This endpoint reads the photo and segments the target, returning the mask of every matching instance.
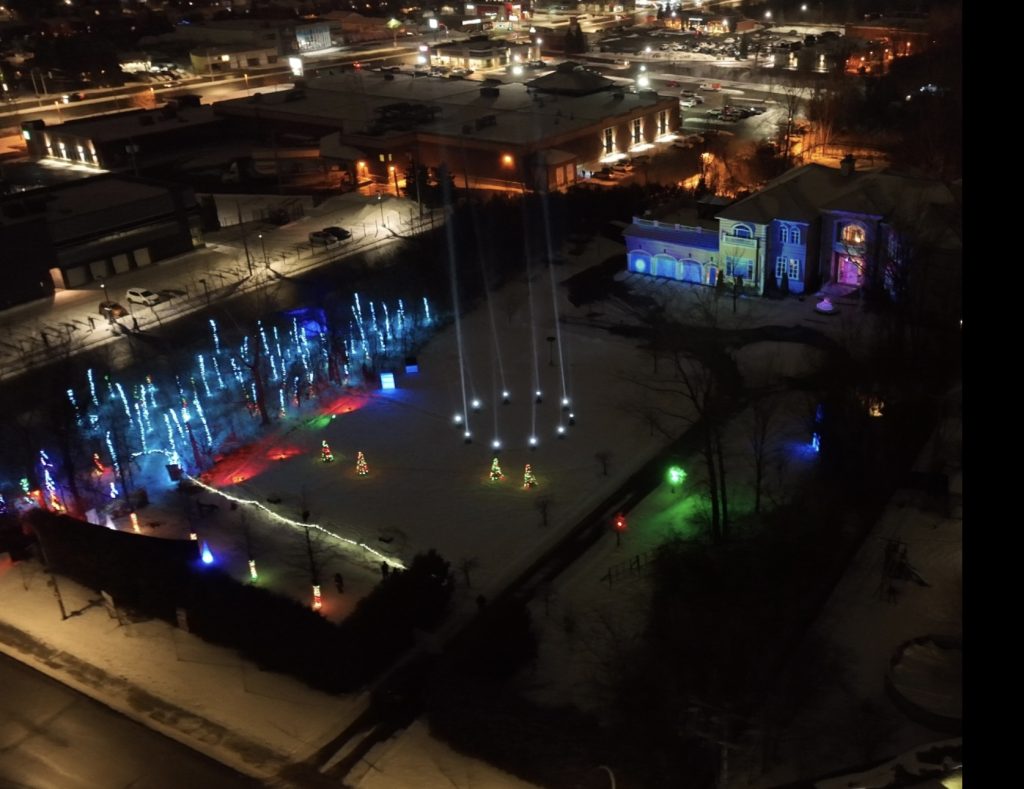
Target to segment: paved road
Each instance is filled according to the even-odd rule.
[[[183,789],[218,789],[253,788],[262,785],[121,715],[7,657],[0,655],[0,789]]]

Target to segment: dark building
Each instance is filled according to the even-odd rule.
[[[0,267],[5,285],[0,291],[0,306],[7,307],[53,294],[53,290],[78,287],[190,251],[203,244],[200,207],[192,191],[184,187],[129,177],[102,176],[4,197],[0,204]]]
[[[140,110],[105,116],[90,117],[48,127],[41,119],[22,123],[22,133],[28,152],[33,158],[69,162],[102,170],[133,169],[149,161],[176,154],[189,147],[216,140],[223,134],[222,123],[210,107],[184,106],[179,101],[154,110]]]

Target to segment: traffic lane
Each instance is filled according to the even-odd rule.
[[[258,788],[261,784],[149,729],[7,657],[0,656],[0,770],[6,785],[35,789],[117,789],[130,786],[134,789],[220,789]]]

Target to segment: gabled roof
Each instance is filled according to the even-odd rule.
[[[938,208],[958,204],[957,197],[949,185],[939,181],[883,172],[853,172],[845,176],[840,169],[817,164],[810,164],[792,170],[773,180],[756,193],[731,205],[718,214],[718,218],[767,225],[774,220],[811,222],[824,212],[841,212],[881,218],[894,223],[919,222],[923,215]]]

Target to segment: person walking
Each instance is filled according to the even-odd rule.
[[[334,573],[334,580],[337,590],[340,594],[344,594],[345,590],[344,587],[344,581],[343,576],[339,573]]]

